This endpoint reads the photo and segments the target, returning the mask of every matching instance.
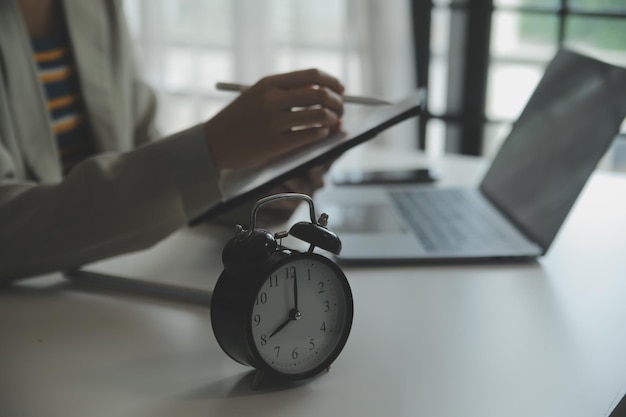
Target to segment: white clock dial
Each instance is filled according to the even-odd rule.
[[[312,257],[305,257],[291,260],[276,268],[266,280],[258,292],[252,312],[251,323],[253,342],[261,358],[270,368],[285,374],[301,374],[333,361],[327,361],[342,348],[351,323],[352,305],[348,289],[332,267]]]

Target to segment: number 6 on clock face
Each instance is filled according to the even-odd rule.
[[[256,295],[252,309],[250,327],[253,345],[259,360],[269,370],[285,375],[292,375],[300,377],[312,376],[329,367],[345,345],[351,327],[353,311],[351,292],[343,272],[331,261],[320,255],[308,253],[301,256],[296,255],[286,258],[273,269],[262,284]]]

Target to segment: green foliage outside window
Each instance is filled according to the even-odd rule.
[[[567,15],[565,26],[565,42],[579,44],[605,50],[626,51],[626,17],[595,17],[578,14]],[[520,22],[520,36],[528,42],[537,43],[554,43],[558,38],[558,16],[555,11],[553,15],[533,13],[523,13]],[[622,0],[569,0],[568,7],[579,12],[626,13],[626,2]],[[559,2],[547,2],[543,0],[523,0],[522,6],[528,6],[557,7]]]

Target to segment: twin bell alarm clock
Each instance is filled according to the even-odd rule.
[[[257,369],[253,389],[265,374],[279,380],[305,380],[327,370],[343,349],[350,333],[353,317],[353,300],[351,290],[344,273],[333,260],[313,251],[317,248],[336,254],[341,252],[341,242],[337,235],[326,228],[328,217],[325,213],[316,220],[314,201],[306,194],[284,193],[270,196],[257,201],[252,210],[249,231],[238,225],[234,237],[227,242],[222,252],[223,270],[214,288],[211,304],[211,322],[216,339],[225,353],[237,362]],[[310,221],[297,222],[286,232],[271,233],[255,227],[257,211],[266,204],[285,199],[305,201],[309,205]],[[300,251],[283,246],[282,241],[287,235],[309,243],[308,251]]]

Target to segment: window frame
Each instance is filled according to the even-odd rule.
[[[491,51],[492,21],[495,12],[509,12],[557,17],[557,33],[554,42],[558,48],[566,44],[568,19],[573,17],[621,19],[626,20],[626,10],[597,9],[592,11],[572,4],[574,0],[560,0],[553,6],[532,6],[497,4],[492,0],[437,0],[433,1],[411,0],[414,26],[414,43],[416,50],[417,85],[428,89],[430,85],[429,68],[433,55],[430,32],[433,10],[438,9],[445,9],[449,11],[451,19],[447,60],[448,64],[446,107],[444,112],[433,114],[427,107],[420,118],[419,133],[419,148],[425,150],[427,125],[433,118],[441,121],[446,125],[445,142],[445,151],[471,155],[483,155],[485,148],[485,135],[486,127],[491,124],[511,124],[513,120],[493,120],[487,116],[487,94],[490,68],[493,63],[506,63],[506,59],[492,57]],[[523,58],[515,60],[522,63],[538,63],[529,58]],[[617,139],[626,143],[626,133],[621,132]]]

